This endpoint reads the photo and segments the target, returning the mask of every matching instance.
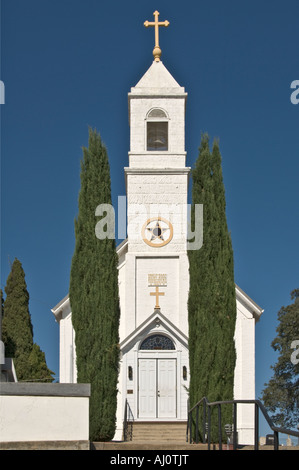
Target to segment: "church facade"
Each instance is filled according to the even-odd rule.
[[[119,263],[119,289],[121,316],[119,328],[121,357],[119,371],[116,441],[123,438],[123,423],[125,406],[129,406],[130,414],[135,421],[187,421],[189,374],[188,339],[188,301],[189,279],[187,228],[187,199],[190,168],[186,166],[185,133],[185,114],[187,93],[175,80],[158,57],[128,95],[130,130],[129,166],[124,169],[127,195],[127,238],[117,248]],[[236,360],[234,390],[234,399],[255,399],[255,325],[263,310],[236,285],[237,317],[235,334]],[[68,295],[51,310],[60,326],[60,383],[76,382],[76,363],[75,336],[72,324],[70,303]],[[238,412],[238,431],[239,443],[251,444],[253,440],[254,413],[248,405],[243,405]]]

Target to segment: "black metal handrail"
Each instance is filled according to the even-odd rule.
[[[299,432],[285,428],[275,426],[263,404],[258,400],[233,400],[210,402],[204,396],[199,402],[188,411],[188,417],[186,435],[186,440],[188,443],[188,433],[190,434],[189,438],[190,444],[192,441],[192,435],[193,425],[192,414],[194,410],[196,412],[195,423],[195,442],[199,443],[199,407],[203,405],[203,417],[202,421],[203,439],[203,443],[206,443],[206,434],[207,432],[208,444],[208,448],[210,451],[211,441],[211,408],[216,405],[218,409],[218,426],[219,446],[219,450],[222,450],[222,441],[221,406],[225,404],[233,404],[233,449],[237,450],[237,404],[254,404],[255,408],[254,438],[254,449],[258,451],[259,447],[258,443],[259,437],[259,412],[260,410],[274,434],[274,450],[278,450],[279,446],[279,433],[286,434],[299,437]]]
[[[124,412],[123,431],[123,440],[125,441],[132,440],[132,424],[134,420],[133,414],[131,410],[130,406],[126,398]]]
[[[124,412],[123,429],[123,440],[126,441],[127,441],[127,432],[128,428],[127,413],[127,398],[125,402]]]

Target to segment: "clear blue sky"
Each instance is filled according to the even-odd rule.
[[[169,19],[170,27],[159,32],[163,63],[188,93],[186,120],[187,165],[192,167],[197,157],[201,133],[207,131],[212,138],[219,136],[226,193],[228,226],[232,234],[235,262],[235,282],[266,311],[256,327],[256,393],[258,398],[277,358],[271,347],[271,341],[276,335],[277,313],[281,306],[290,303],[290,291],[299,287],[298,213],[299,191],[299,106],[291,103],[291,82],[299,79],[299,5],[298,0],[274,0],[270,2],[252,0],[148,1],[104,2],[97,0],[1,0],[1,64],[0,79],[5,83],[5,104],[1,106],[1,287],[5,286],[11,263],[16,256],[22,263],[30,296],[30,309],[34,330],[34,339],[45,352],[48,366],[59,375],[59,330],[50,309],[68,293],[71,260],[74,248],[74,222],[80,185],[80,162],[83,147],[88,143],[88,125],[97,128],[107,146],[111,168],[113,199],[125,194],[123,167],[128,165],[129,135],[127,94],[151,65],[154,36],[153,30],[144,28],[143,21],[152,19],[153,10],[160,10],[160,20]]]

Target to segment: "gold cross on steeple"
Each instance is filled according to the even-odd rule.
[[[168,27],[169,25],[169,21],[165,20],[164,22],[159,22],[158,20],[159,12],[156,10],[153,14],[155,18],[154,22],[145,21],[144,24],[145,27],[154,26],[155,28],[155,47],[153,51],[154,58],[156,62],[160,62],[161,52],[162,52],[159,45],[159,26],[163,26]]]

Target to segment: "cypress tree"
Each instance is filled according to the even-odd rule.
[[[77,364],[77,382],[91,384],[90,413],[90,440],[110,440],[115,432],[119,349],[119,337],[118,332],[120,311],[119,310],[117,259],[115,240],[108,238],[100,239],[96,237],[95,230],[96,221],[95,210],[99,204],[111,204],[110,170],[106,148],[96,130],[89,129],[89,137],[88,148],[83,148],[83,158],[81,162],[81,185],[78,204],[78,215],[75,221],[75,248],[72,260],[69,293],[72,312],[72,321],[75,332],[75,337]]]
[[[13,358],[17,376],[19,381],[30,381],[34,380],[52,382],[53,380],[53,372],[49,370],[46,364],[45,356],[37,345],[33,341],[33,329],[29,307],[29,295],[25,279],[25,274],[21,262],[16,258],[12,265],[10,273],[8,277],[5,289],[6,295],[3,308],[2,333],[5,346],[5,353],[6,357]],[[34,361],[32,360],[38,348],[40,354],[36,357]]]
[[[43,382],[52,382],[54,377],[50,376],[55,373],[51,371],[47,368],[45,353],[43,352],[38,344],[34,343],[31,350],[28,360],[28,374],[30,378],[30,381]]]
[[[199,151],[199,155],[192,173],[193,180],[192,197],[192,221],[194,225],[194,204],[203,204],[203,245],[200,250],[189,251],[190,286],[188,303],[189,319],[190,390],[190,407],[194,406],[203,396],[210,401],[226,400],[233,399],[233,393],[235,358],[235,351],[234,338],[236,315],[236,306],[233,259],[233,253],[230,235],[227,228],[225,195],[221,164],[221,157],[218,142],[214,141],[211,153],[209,146],[209,139],[208,135],[203,135]],[[223,407],[223,424],[232,423],[231,408]],[[214,425],[212,437],[218,439],[217,429]]]

